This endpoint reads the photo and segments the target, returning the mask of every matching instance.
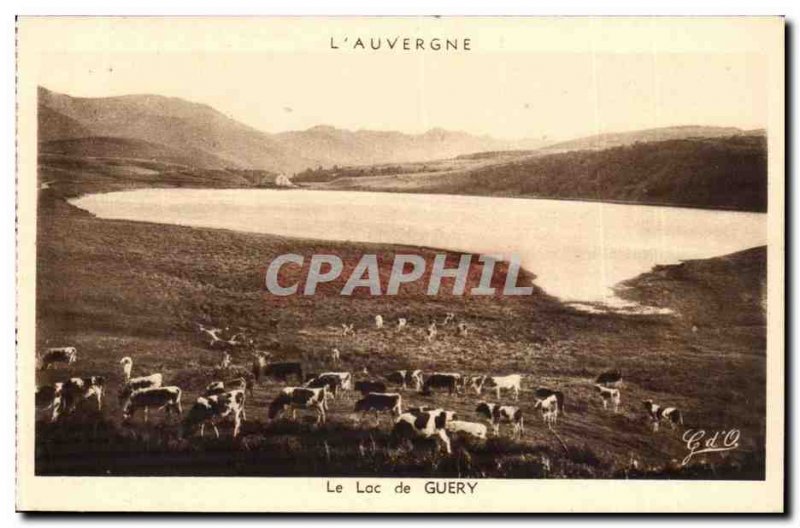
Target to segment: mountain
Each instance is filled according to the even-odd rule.
[[[269,135],[242,124],[207,106],[176,98],[151,95],[134,95],[98,98],[78,98],[56,93],[40,87],[39,92],[39,112],[45,115],[44,128],[39,130],[40,140],[71,139],[90,137],[117,138],[139,140],[190,153],[203,153],[195,162],[202,168],[209,168],[205,160],[212,159],[220,160],[230,168],[255,168],[273,170],[295,170],[313,165],[314,160],[306,159],[299,153],[289,151]]]
[[[297,172],[311,167],[435,160],[484,151],[516,149],[520,143],[499,140],[489,137],[437,129],[414,135],[397,132],[364,130],[352,131],[326,126],[317,126],[306,130],[272,134],[265,133],[238,122],[206,105],[189,102],[178,98],[153,95],[132,95],[97,98],[79,98],[57,93],[39,87],[39,138],[44,153],[57,147],[50,141],[103,138],[100,146],[90,148],[90,141],[70,145],[81,151],[102,151],[109,148],[119,150],[123,144],[109,145],[108,138],[116,138],[148,142],[155,160],[167,152],[172,159],[180,152],[198,168],[215,168],[256,169],[280,172]],[[145,147],[138,143],[137,150],[142,155]],[[526,144],[542,145],[535,140],[527,140]],[[65,144],[60,144],[57,151],[63,151]]]
[[[614,147],[631,145],[638,143],[697,138],[710,138],[727,137],[743,135],[764,135],[764,130],[747,131],[734,127],[720,127],[687,125],[685,126],[664,127],[616,133],[607,133],[588,136],[571,140],[560,142],[545,146],[540,150],[550,152],[563,152],[577,150],[600,150]]]

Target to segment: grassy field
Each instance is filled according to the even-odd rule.
[[[265,265],[280,253],[336,253],[351,267],[363,253],[379,253],[384,280],[397,247],[323,242],[215,230],[98,219],[65,203],[64,195],[145,185],[146,181],[122,185],[100,169],[95,176],[76,176],[82,169],[40,191],[37,278],[37,347],[76,345],[80,360],[71,367],[37,373],[36,383],[49,383],[74,375],[108,375],[107,405],[100,416],[86,408],[63,423],[50,424],[42,412],[36,427],[36,472],[45,475],[340,475],[461,477],[678,478],[764,478],[765,333],[763,309],[766,250],[759,248],[728,257],[660,268],[625,284],[624,296],[677,310],[675,316],[633,316],[579,313],[539,291],[527,298],[426,297],[419,286],[403,289],[398,297],[338,296],[342,282],[324,286],[316,297],[276,298],[266,295],[263,284]],[[510,441],[507,431],[485,443],[456,439],[451,457],[424,443],[410,445],[393,441],[386,417],[380,426],[352,414],[353,399],[335,400],[326,425],[315,426],[310,415],[297,422],[267,420],[265,409],[280,387],[274,383],[259,384],[247,404],[248,419],[238,440],[230,440],[230,429],[222,429],[222,439],[180,438],[178,426],[155,413],[146,427],[139,416],[131,426],[122,425],[116,394],[121,378],[118,362],[123,355],[134,358],[134,376],[161,371],[167,384],[181,385],[186,410],[209,380],[232,377],[250,366],[250,356],[234,352],[234,370],[218,372],[219,352],[208,350],[193,328],[195,322],[246,328],[276,359],[301,360],[310,372],[331,368],[328,351],[336,345],[342,352],[342,368],[357,374],[366,367],[374,378],[399,367],[479,374],[521,373],[525,377],[519,403],[527,416],[524,438]],[[650,431],[640,401],[647,398],[683,409],[687,428],[742,430],[739,449],[696,458],[687,468],[677,467],[687,452],[679,430]],[[620,414],[605,413],[591,386],[595,376],[608,368],[621,368],[625,377]],[[566,413],[552,432],[533,410],[532,390],[543,385],[566,392]],[[406,390],[403,405],[436,405],[457,411],[462,419],[475,420],[475,394],[423,396]],[[449,311],[471,327],[468,337],[458,337],[452,328],[443,329],[434,343],[426,343],[422,329],[429,320],[442,320]],[[373,329],[372,319],[379,312],[391,325],[401,316],[410,320],[407,332]],[[337,329],[342,322],[355,323],[356,337],[342,338]],[[181,173],[181,184],[192,185],[190,176]],[[429,259],[434,250],[415,248]]]

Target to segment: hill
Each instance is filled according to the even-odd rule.
[[[626,146],[642,142],[653,142],[682,139],[703,138],[720,138],[743,135],[764,135],[764,130],[752,131],[747,131],[734,127],[720,127],[688,125],[684,126],[664,127],[617,133],[606,133],[589,136],[552,144],[542,148],[543,151],[552,152],[562,152],[578,150],[600,150],[620,146]]]
[[[342,171],[347,178],[332,179],[320,171],[308,176],[306,181],[324,182],[313,185],[325,188],[544,198],[632,202],[637,203],[729,209],[764,212],[767,207],[767,155],[766,138],[762,135],[737,135],[727,137],[684,139],[650,142],[598,150],[587,150],[547,154],[522,152],[515,157],[491,157],[488,162],[469,168],[442,169],[436,172],[417,173],[413,170],[393,169],[393,174],[386,176],[383,168],[353,172]]]

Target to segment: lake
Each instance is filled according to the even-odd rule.
[[[548,293],[585,309],[612,309],[618,311],[649,311],[616,297],[612,287],[662,264],[674,264],[682,260],[714,257],[766,244],[766,214],[591,202],[463,196],[331,191],[283,190],[147,189],[90,195],[74,199],[71,203],[100,217],[262,233],[313,239],[400,244],[434,247],[480,254],[519,255],[523,266],[537,276],[534,282]]]

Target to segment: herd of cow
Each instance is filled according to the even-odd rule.
[[[281,388],[269,404],[267,415],[271,421],[290,411],[294,420],[299,409],[315,412],[317,424],[326,422],[329,400],[357,393],[361,395],[352,408],[354,413],[374,413],[376,426],[380,426],[381,412],[393,418],[392,435],[404,438],[428,438],[440,441],[447,452],[451,451],[449,435],[465,435],[482,440],[487,438],[489,427],[494,435],[499,435],[501,424],[509,424],[512,437],[521,437],[524,431],[523,410],[517,405],[477,401],[474,410],[478,421],[460,420],[454,411],[423,406],[403,409],[402,389],[428,395],[436,391],[445,391],[449,394],[470,393],[480,396],[484,389],[491,390],[499,402],[504,392],[518,402],[523,375],[464,375],[452,372],[434,372],[426,375],[419,369],[397,370],[377,379],[354,380],[351,372],[335,371],[313,374],[304,373],[303,364],[295,361],[270,361],[270,353],[254,351],[252,367],[253,378],[239,377],[234,379],[212,381],[194,403],[182,421],[181,434],[186,437],[199,433],[204,436],[206,425],[210,425],[219,438],[218,423],[232,418],[234,439],[239,435],[242,422],[246,420],[245,404],[248,396],[253,396],[254,385],[266,378],[293,385]],[[177,386],[164,386],[162,373],[133,377],[133,360],[128,356],[120,360],[123,382],[118,394],[124,422],[129,423],[141,409],[146,423],[151,409],[182,415],[181,388]],[[56,421],[65,415],[75,412],[81,402],[90,401],[101,412],[106,383],[104,376],[74,377],[49,385],[37,386],[36,407],[51,410],[50,420]],[[562,391],[541,387],[533,390],[534,408],[540,412],[544,422],[551,430],[565,410],[565,396]],[[593,383],[604,409],[620,412],[622,374],[618,369],[600,373]],[[664,421],[673,427],[684,422],[681,412],[676,407],[662,406],[646,399],[643,404],[654,433]],[[38,359],[40,370],[60,364],[71,365],[78,359],[75,347],[48,348]],[[200,332],[211,337],[212,348],[217,342],[241,344],[247,341],[243,335],[223,339],[219,329],[200,326]],[[230,355],[225,349],[220,367],[230,367]],[[341,355],[335,347],[330,356],[332,362],[338,363]],[[376,328],[384,325],[381,316],[376,316]],[[352,325],[343,325],[343,332],[352,332]],[[459,333],[467,331],[463,322],[458,328]]]

